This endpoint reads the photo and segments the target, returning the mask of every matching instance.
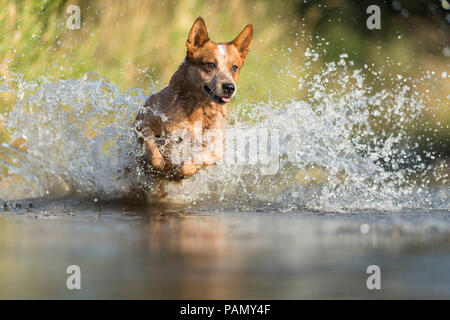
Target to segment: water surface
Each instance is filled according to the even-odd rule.
[[[178,185],[167,187],[168,197],[164,203],[146,202],[131,205],[135,190],[152,191],[154,181],[135,163],[142,151],[137,144],[132,122],[151,90],[133,89],[122,91],[110,81],[90,72],[80,79],[31,81],[19,75],[0,80],[0,90],[17,98],[15,104],[0,115],[5,142],[0,144],[0,298],[244,298],[248,299],[349,298],[450,298],[449,207],[450,203],[448,159],[433,150],[445,150],[446,141],[436,136],[435,126],[446,126],[429,115],[436,111],[428,103],[433,95],[423,96],[415,87],[424,83],[433,83],[439,75],[428,72],[413,79],[392,73],[389,83],[375,72],[373,79],[367,79],[363,70],[355,69],[349,54],[341,54],[339,61],[327,63],[319,70],[310,67],[319,59],[319,52],[307,50],[298,75],[291,73],[298,83],[289,100],[248,102],[232,105],[226,131],[241,130],[240,139],[252,132],[264,132],[275,139],[253,159],[247,156],[262,140],[245,140],[244,152],[235,155],[236,162],[220,162]],[[82,272],[82,290],[66,290],[66,267],[79,264]],[[374,264],[381,268],[381,290],[368,290],[366,268]],[[275,170],[269,172],[261,157],[269,151],[278,151],[269,159]],[[423,136],[415,137],[410,132],[419,122],[425,129]],[[226,152],[240,149],[227,147]],[[443,144],[435,149],[433,143]]]
[[[450,298],[450,216],[448,210],[405,210],[397,212],[363,211],[348,213],[328,213],[304,210],[284,213],[275,210],[241,211],[190,211],[176,206],[155,207],[116,202],[102,203],[66,197],[67,199],[35,201],[30,209],[25,201],[17,208],[0,213],[0,298],[43,298],[232,299],[373,298]],[[66,267],[73,264],[81,266],[82,290],[68,290],[66,286]],[[366,285],[368,265],[378,265],[381,269],[381,290],[368,290]]]

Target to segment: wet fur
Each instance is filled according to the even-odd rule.
[[[224,133],[227,113],[227,102],[235,93],[230,94],[223,89],[224,83],[235,85],[238,79],[240,70],[243,65],[248,54],[253,32],[252,26],[248,24],[235,40],[227,43],[217,43],[209,39],[205,23],[200,16],[193,24],[186,43],[187,49],[186,58],[172,77],[168,86],[158,93],[150,96],[139,111],[135,121],[135,127],[138,138],[144,150],[144,155],[142,161],[144,167],[151,167],[152,175],[157,176],[167,181],[180,180],[190,177],[203,167],[215,164],[223,155],[219,152],[209,152],[203,155],[204,160],[201,164],[188,163],[174,164],[171,160],[171,153],[178,141],[172,141],[171,134],[176,130],[184,129],[193,134],[195,121],[201,121],[203,133],[208,130],[220,130]],[[216,69],[209,68],[211,62],[216,63]],[[164,193],[163,186],[160,192]]]

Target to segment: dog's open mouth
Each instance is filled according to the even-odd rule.
[[[214,94],[212,90],[206,85],[203,85],[203,88],[213,101],[220,104],[224,104],[229,102],[231,98],[232,97],[219,96]]]

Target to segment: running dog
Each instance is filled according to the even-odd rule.
[[[202,17],[198,17],[190,30],[186,44],[187,52],[185,59],[171,78],[169,85],[161,91],[150,96],[137,114],[134,125],[140,144],[143,148],[144,154],[143,159],[144,165],[152,167],[152,174],[161,177],[169,181],[179,181],[193,175],[203,167],[213,165],[222,158],[224,146],[224,134],[227,111],[227,104],[236,93],[236,85],[240,71],[248,55],[253,35],[253,25],[247,25],[241,33],[231,42],[217,43],[209,39],[206,26]],[[188,158],[186,155],[188,148],[190,152]],[[197,147],[191,148],[196,143]]]

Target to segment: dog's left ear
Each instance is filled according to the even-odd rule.
[[[186,44],[188,51],[188,52],[200,47],[204,44],[209,40],[209,38],[207,30],[206,25],[202,17],[198,17],[191,28]]]
[[[251,24],[248,24],[244,29],[232,42],[232,43],[237,49],[240,55],[242,62],[243,63],[244,63],[248,55],[253,35],[253,28]]]

